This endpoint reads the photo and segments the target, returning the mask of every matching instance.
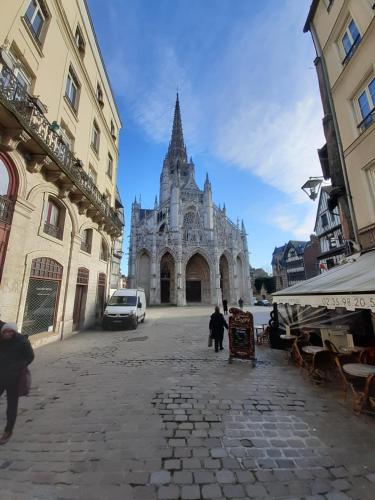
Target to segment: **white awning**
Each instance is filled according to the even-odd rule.
[[[332,309],[342,307],[348,310],[363,309],[369,309],[375,313],[375,250],[361,255],[353,262],[338,266],[320,275],[280,291],[273,294],[273,303],[307,306],[318,307],[326,307]]]

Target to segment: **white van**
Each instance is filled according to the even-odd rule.
[[[139,288],[137,289],[119,289],[115,291],[109,300],[105,309],[103,317],[103,330],[113,326],[130,325],[133,329],[137,329],[138,322],[144,322],[146,314],[146,301],[144,289]]]

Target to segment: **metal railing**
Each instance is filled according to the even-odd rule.
[[[358,127],[361,132],[363,132],[370,126],[375,122],[375,106],[366,117],[359,123]]]
[[[47,222],[45,222],[44,225],[44,232],[49,235],[61,240],[63,235],[63,228],[58,226],[56,226]]]
[[[51,128],[51,124],[35,104],[30,96],[25,89],[18,81],[14,74],[8,67],[3,65],[0,75],[0,102],[15,115],[24,128],[40,145],[80,191],[86,196],[95,207],[117,230],[121,232],[123,225],[115,212],[105,199],[89,176],[83,169],[80,162],[72,153],[56,132]]]
[[[4,196],[0,196],[0,221],[7,224],[10,224],[12,217],[14,205],[14,202],[8,198]]]

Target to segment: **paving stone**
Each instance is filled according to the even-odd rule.
[[[161,470],[159,471],[154,472],[151,474],[150,483],[153,484],[164,484],[169,483],[171,479],[171,475],[169,471]]]
[[[191,472],[187,471],[175,471],[173,475],[173,482],[174,482],[178,484],[192,484],[193,482],[193,476]]]
[[[124,482],[127,483],[134,485],[143,485],[147,484],[149,476],[150,475],[146,472],[141,472],[131,471],[133,472],[126,473],[124,476]]]
[[[227,456],[227,451],[223,448],[214,448],[210,450],[210,454],[212,457],[213,458],[222,458]]]
[[[332,485],[335,490],[345,491],[351,488],[351,484],[345,479],[339,479],[332,481]]]
[[[169,459],[171,460],[166,460],[164,464],[164,468],[168,470],[177,470],[181,469],[181,461],[176,459]]]
[[[216,478],[219,483],[234,483],[235,481],[235,477],[232,471],[226,470],[227,469],[223,469],[216,471]]]
[[[193,474],[194,478],[194,482],[199,484],[214,483],[215,481],[215,477],[213,472],[201,470],[202,471],[194,471]]]
[[[200,459],[198,458],[190,458],[186,459],[183,459],[182,464],[183,469],[200,469],[202,468]]]
[[[251,485],[246,485],[246,491],[247,495],[251,498],[262,498],[267,496],[268,495],[267,491],[263,485],[261,484],[249,484]]]
[[[207,469],[220,469],[221,467],[221,461],[218,459],[216,459],[208,458],[204,460],[204,468]]]
[[[236,470],[235,472],[238,482],[243,483],[253,483],[255,480],[253,473],[249,471],[245,470]]]
[[[201,497],[200,493],[200,489],[198,485],[189,485],[185,486],[182,486],[181,491],[181,499],[184,500],[199,500]]]
[[[331,468],[330,471],[333,476],[337,478],[343,478],[348,476],[348,471],[343,467],[338,467],[336,468]]]
[[[244,487],[242,485],[236,484],[238,485],[224,485],[223,488],[224,497],[233,499],[236,498],[242,498],[246,496]]]
[[[163,500],[175,500],[179,498],[180,496],[180,488],[176,485],[172,485],[168,486],[161,486],[158,491],[158,499]]]
[[[213,499],[221,497],[221,488],[216,484],[207,484],[203,486],[202,487],[202,498],[205,499],[213,500]]]

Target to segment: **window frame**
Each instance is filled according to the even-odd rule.
[[[358,124],[357,127],[360,134],[364,132],[372,126],[375,122],[375,76],[373,73],[366,81],[366,83],[362,85],[360,89],[356,94],[353,100],[354,107],[357,120]],[[367,100],[367,104],[369,108],[369,113],[364,117],[362,113],[362,108],[360,104],[360,99],[363,95],[364,93]],[[372,96],[370,89],[370,84],[374,84],[374,93]]]
[[[112,119],[111,118],[110,126],[110,130],[112,139],[116,140],[117,138],[116,130],[115,125]]]
[[[66,79],[65,90],[65,94],[64,96],[70,106],[76,114],[78,111],[81,85],[76,73],[72,65],[70,65]],[[74,85],[75,87],[75,98],[74,103],[72,100],[68,90],[68,85],[70,90]],[[70,86],[69,84],[69,78],[71,83]]]
[[[88,175],[92,180],[95,184],[96,186],[97,182],[97,178],[98,174],[96,169],[90,164],[89,163],[88,171]],[[93,174],[95,175],[92,175]]]
[[[100,129],[98,125],[96,120],[94,118],[93,122],[91,134],[91,147],[97,155],[99,155],[100,143]],[[95,135],[94,131],[95,132],[97,133]]]
[[[93,229],[91,228],[87,228],[83,230],[81,240],[81,251],[83,251],[89,254],[93,253],[92,252],[93,231]],[[82,236],[85,235],[85,237]]]
[[[61,241],[63,240],[64,233],[65,219],[65,209],[54,197],[50,196],[47,199],[44,217],[43,232],[48,235]],[[55,208],[57,212],[57,217],[56,221],[52,219],[52,213]]]
[[[337,42],[342,59],[342,65],[345,66],[353,56],[356,51],[362,40],[362,36],[357,24],[353,17],[350,15],[347,19],[343,28],[337,40]],[[353,23],[358,33],[355,39],[350,28],[351,23]],[[345,47],[344,41],[345,35],[349,40],[350,44],[349,48]]]
[[[51,17],[46,4],[43,0],[30,0],[26,9],[25,13],[22,18],[30,33],[33,41],[34,41],[39,49],[41,49],[43,45],[45,38],[50,18]],[[37,32],[33,24],[37,13],[39,13],[41,18],[42,18],[42,22],[38,31]],[[35,4],[35,9],[30,18],[28,12],[30,8],[31,4]]]
[[[107,163],[107,169],[106,174],[111,181],[113,180],[113,168],[114,164],[112,155],[109,153],[108,152]]]
[[[83,36],[82,30],[78,24],[77,25],[74,36],[74,41],[77,48],[81,55],[84,55],[86,46],[85,40]]]
[[[104,96],[102,88],[99,82],[97,82],[96,93],[96,97],[99,104],[102,109],[104,106]]]

